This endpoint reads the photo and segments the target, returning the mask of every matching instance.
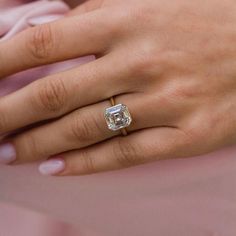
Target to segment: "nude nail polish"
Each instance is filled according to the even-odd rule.
[[[16,159],[16,152],[14,147],[15,146],[10,143],[4,143],[0,145],[0,163],[3,164],[8,164],[12,162]]]
[[[49,160],[48,160],[42,163],[39,167],[39,172],[43,175],[49,176],[51,175],[55,175],[61,172],[65,169],[65,163],[63,159],[51,159]]]

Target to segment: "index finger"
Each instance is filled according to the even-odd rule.
[[[116,27],[115,21],[110,21],[110,15],[104,10],[97,10],[83,15],[69,17],[53,22],[37,26],[26,30],[20,33],[11,39],[0,43],[0,78],[14,73],[38,66],[87,55],[96,54],[101,54],[111,45],[112,37],[114,37],[114,31]]]

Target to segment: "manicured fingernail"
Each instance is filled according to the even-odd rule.
[[[15,149],[13,145],[9,143],[5,143],[0,145],[0,163],[3,164],[8,164],[12,162],[16,159],[16,153]]]
[[[43,162],[39,167],[39,172],[43,175],[55,175],[59,173],[65,169],[65,163],[63,159],[50,159],[50,160]]]

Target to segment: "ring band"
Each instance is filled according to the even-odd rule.
[[[125,136],[128,134],[126,127],[127,127],[131,124],[132,120],[132,119],[127,106],[122,104],[116,104],[114,97],[111,97],[110,99],[111,107],[107,108],[106,109],[104,115],[107,125],[109,129],[114,131],[121,130],[122,135]]]

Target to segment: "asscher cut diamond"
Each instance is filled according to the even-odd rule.
[[[113,106],[106,109],[105,112],[105,118],[109,129],[113,130],[114,131],[127,127],[131,124],[132,120],[131,116],[129,112],[128,107],[122,104],[118,104],[118,105]]]

